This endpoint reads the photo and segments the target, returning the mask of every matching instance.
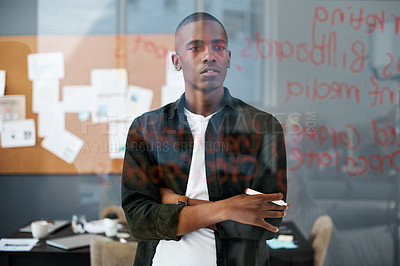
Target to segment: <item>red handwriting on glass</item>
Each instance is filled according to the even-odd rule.
[[[312,26],[312,42],[315,46],[317,42],[316,38],[317,27],[319,24],[330,23],[331,27],[339,23],[343,25],[347,23],[349,27],[356,31],[360,30],[361,26],[363,23],[367,26],[365,32],[367,34],[378,32],[385,33],[385,21],[388,16],[383,9],[380,12],[364,14],[364,9],[360,8],[356,11],[351,11],[350,16],[346,16],[344,11],[340,8],[335,9],[330,13],[324,6],[317,6],[314,11],[314,16]],[[363,68],[364,63],[363,60],[365,53],[365,46],[361,41],[353,42],[352,49],[352,53],[360,55],[351,65],[349,69],[353,72],[360,72]],[[386,55],[389,57],[389,61],[382,71],[382,76],[387,78],[392,76],[394,72],[389,72],[390,67],[397,62],[397,72],[400,73],[400,57],[395,59],[391,53],[387,51]],[[393,35],[399,35],[400,20],[400,16],[391,13],[390,16],[393,20],[394,25]],[[347,53],[343,53],[342,58],[343,68],[346,69],[347,59]],[[362,48],[357,53],[355,45],[356,43]],[[323,41],[326,37],[325,32],[321,36]],[[359,68],[355,68],[355,63],[359,63]],[[351,6],[348,6],[347,10],[352,10]],[[339,15],[339,21],[335,20]],[[336,32],[335,34],[335,40],[336,38]]]
[[[287,92],[286,96],[285,103],[288,103],[291,97],[298,97],[304,95],[307,99],[311,99],[313,101],[326,99],[333,100],[341,100],[344,98],[349,99],[353,99],[356,103],[360,103],[360,89],[354,85],[350,85],[345,82],[334,81],[330,83],[326,82],[321,82],[315,77],[310,85],[310,81],[306,78],[304,82],[294,81],[287,80]]]
[[[388,15],[385,12],[385,10],[381,10],[380,12],[364,14],[364,8],[358,8],[357,10],[353,10],[351,6],[347,6],[347,13],[350,12],[350,15],[346,16],[346,12],[341,8],[336,8],[330,13],[326,7],[322,6],[317,6],[314,10],[313,22],[312,26],[314,34],[318,23],[328,23],[332,26],[336,25],[337,21],[336,20],[338,14],[339,16],[339,23],[342,24],[347,25],[354,30],[357,31],[361,29],[362,24],[367,25],[365,33],[370,34],[378,30],[379,30],[383,33],[385,30],[385,26],[384,22]],[[399,30],[400,18],[392,13],[389,17],[393,17],[395,24],[395,34],[399,34]],[[315,35],[313,35],[313,41],[315,41]]]
[[[384,97],[385,95],[389,95],[389,100],[392,105],[394,102],[395,97],[395,93],[400,94],[399,88],[397,86],[397,90],[392,89],[388,87],[386,87],[380,88],[378,84],[378,83],[375,82],[375,78],[371,74],[370,79],[370,81],[373,86],[376,89],[373,91],[369,91],[368,94],[369,95],[373,96],[373,100],[370,104],[371,106],[382,105],[384,104]],[[400,105],[400,97],[398,97],[398,103],[396,104]]]
[[[389,71],[389,69],[393,67],[393,64],[396,64],[396,66],[397,73],[400,73],[400,56],[396,59],[397,63],[396,63],[394,57],[393,59],[393,55],[389,52],[387,52],[386,55],[389,59],[389,61],[385,67],[383,68],[382,72],[382,76],[386,78],[389,78],[393,76],[394,75],[393,71]]]
[[[397,136],[396,129],[391,125],[387,125],[386,127],[380,128],[378,126],[375,120],[374,121],[373,119],[372,124],[374,135],[374,147],[381,146],[391,146],[395,145],[396,147],[400,147],[400,136]]]
[[[126,59],[129,53],[136,53],[142,50],[149,54],[153,54],[159,59],[165,59],[168,53],[167,47],[162,45],[158,45],[153,41],[149,39],[144,38],[139,34],[135,36],[135,37],[132,43],[128,43],[127,35],[116,35],[116,46],[114,52],[114,56],[118,59]],[[131,45],[132,49],[128,49]]]
[[[248,37],[246,37],[247,45],[241,52],[241,56],[244,58],[250,58],[254,57],[254,61],[261,59],[267,60],[273,57],[277,58],[280,62],[286,59],[293,58],[299,62],[304,63],[309,62],[316,66],[325,65],[331,66],[337,69],[337,35],[336,31],[332,31],[327,38],[325,32],[322,36],[321,44],[313,41],[311,45],[305,42],[298,43],[296,44],[288,40],[282,41],[273,40],[260,37],[260,32],[256,33],[254,42]],[[345,69],[349,68],[351,72],[357,73],[363,71],[365,64],[365,43],[358,40],[351,43],[351,53],[343,52],[342,57],[342,68]],[[352,60],[349,65],[348,60]]]
[[[328,144],[331,144],[333,148],[337,149],[338,148],[343,147],[350,150],[354,150],[358,148],[361,142],[360,135],[358,131],[353,125],[347,124],[346,126],[347,132],[342,131],[338,131],[333,128],[329,128],[325,126],[321,126],[316,130],[316,134],[305,134],[300,130],[296,130],[292,132],[294,135],[292,138],[295,143],[302,141],[309,139],[312,140],[316,139],[321,147]]]
[[[375,171],[379,171],[380,174],[384,174],[385,170],[385,163],[387,160],[389,168],[393,169],[400,174],[400,166],[398,162],[400,161],[400,157],[396,157],[400,154],[400,150],[395,151],[390,154],[384,155],[375,153],[368,156],[363,155],[355,156],[341,156],[340,151],[328,152],[318,152],[313,149],[306,151],[304,151],[298,147],[292,147],[289,152],[294,161],[298,164],[288,169],[291,171],[296,171],[303,167],[308,160],[307,168],[313,168],[315,165],[317,169],[321,169],[321,167],[335,167],[338,174],[343,169],[349,176],[353,177],[364,174],[370,169]]]
[[[378,152],[367,155],[360,155],[356,156],[350,151],[354,151],[360,146],[361,140],[360,135],[357,129],[351,125],[347,125],[347,132],[339,132],[332,128],[320,127],[317,131],[317,135],[305,135],[300,132],[292,139],[294,143],[299,143],[306,138],[318,141],[320,147],[332,145],[335,150],[320,152],[313,148],[306,150],[296,146],[292,147],[288,152],[295,164],[289,168],[289,171],[296,171],[304,167],[320,169],[324,167],[334,167],[337,173],[344,172],[352,177],[364,174],[369,170],[377,171],[382,175],[388,167],[400,173],[400,166],[399,162],[400,150],[393,149],[394,151],[390,154],[386,151],[381,154]],[[383,127],[378,127],[376,121],[372,120],[373,133],[374,137],[374,147],[385,147],[400,146],[399,140],[397,138],[396,131],[394,127],[390,125]],[[347,155],[343,154],[343,150],[340,149],[341,146],[347,149]]]
[[[355,103],[360,103],[360,94],[361,90],[355,85],[350,85],[345,82],[334,81],[330,83],[320,81],[316,78],[314,78],[312,84],[307,77],[304,82],[293,80],[287,80],[287,90],[285,102],[286,104],[293,98],[300,97],[304,97],[313,101],[328,99],[329,100],[340,100],[344,99],[351,100]],[[395,89],[385,86],[381,88],[375,80],[375,77],[371,74],[370,79],[372,90],[365,92],[370,98],[370,105],[373,107],[379,105],[384,105],[385,103],[384,99],[387,97],[390,104],[395,104],[400,105],[400,87],[398,84]]]

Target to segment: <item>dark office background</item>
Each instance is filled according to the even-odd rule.
[[[309,234],[313,223],[319,215],[328,214],[333,220],[334,228],[325,265],[392,265],[393,252],[393,208],[396,195],[397,175],[386,171],[384,176],[374,172],[371,176],[352,178],[346,175],[339,175],[329,169],[320,169],[316,171],[308,171],[304,170],[289,173],[289,181],[288,202],[296,206],[288,211],[287,219],[294,220],[305,236]],[[102,207],[112,204],[119,204],[120,175],[97,175],[0,175],[0,210],[2,218],[0,222],[0,236],[4,238],[29,221],[42,218],[63,219],[70,219],[73,214],[85,214],[88,220],[98,219]],[[369,117],[380,118],[391,112],[390,106],[385,106],[372,112],[365,104],[353,108],[347,104],[326,103],[311,105],[306,101],[299,101],[289,105],[281,106],[263,102],[264,95],[262,88],[265,81],[251,77],[246,80],[235,80],[236,77],[228,76],[234,80],[229,83],[235,96],[244,98],[250,102],[273,113],[282,120],[286,120],[288,115],[293,112],[304,114],[309,111],[317,114],[318,124],[339,126],[346,120],[359,126]],[[57,34],[57,28],[38,26],[38,0],[0,0],[0,35],[22,35]],[[146,32],[153,33],[163,33],[170,32],[183,15],[195,10],[196,1],[161,1],[146,5],[146,1],[132,0],[128,2],[128,10],[136,14],[135,7],[151,8],[157,5],[163,7],[150,16],[171,15],[165,24],[166,29],[158,29],[156,23],[151,24]],[[214,12],[227,19],[223,23],[236,24],[235,15],[240,14],[231,10],[220,11],[221,4],[213,4],[212,2],[221,3],[225,1],[203,1],[206,11]],[[115,22],[107,23],[100,21],[85,34],[113,34],[117,33],[115,16],[103,19]],[[140,19],[128,16],[128,33],[136,33],[140,31]],[[354,6],[375,2],[378,8],[381,1],[348,1]],[[228,31],[240,39],[242,33],[227,25]],[[237,84],[245,84],[249,79],[252,83],[251,89],[240,89]],[[284,29],[293,27],[286,32],[298,31],[296,25],[280,25]],[[281,6],[289,6],[299,1],[281,1]],[[178,9],[174,17],[168,9],[172,5]],[[251,63],[242,66],[255,74],[259,70],[252,71]],[[242,31],[256,31],[250,26],[245,26]],[[243,43],[233,41],[233,46],[243,47]],[[112,1],[104,1],[111,4],[110,11],[116,9]],[[291,10],[280,10],[278,17]],[[296,69],[298,76],[307,69]],[[66,35],[72,28],[63,27]],[[250,6],[261,1],[248,1]],[[321,4],[328,1],[314,1]],[[329,1],[336,4],[343,1]],[[283,102],[279,97],[277,102]],[[14,161],[19,158],[9,158]]]

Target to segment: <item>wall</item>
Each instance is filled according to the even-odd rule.
[[[5,237],[13,233],[20,227],[34,220],[46,218],[51,219],[71,219],[73,214],[85,214],[88,220],[95,220],[99,219],[101,211],[106,205],[120,205],[120,185],[121,177],[117,175],[108,175],[104,176],[90,175],[4,175],[0,177],[0,197],[2,218],[0,222],[0,237]]]

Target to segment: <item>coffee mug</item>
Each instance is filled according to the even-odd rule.
[[[112,237],[116,235],[118,230],[117,231],[118,223],[118,219],[114,219],[106,218],[104,220],[105,233],[107,237]]]
[[[48,222],[43,220],[39,220],[41,221],[35,221],[31,223],[32,236],[35,238],[46,238],[48,235]]]

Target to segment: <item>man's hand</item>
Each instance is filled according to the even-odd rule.
[[[225,214],[227,219],[235,221],[242,223],[261,227],[273,232],[277,232],[278,228],[268,223],[263,219],[267,218],[282,218],[286,215],[285,211],[287,208],[287,206],[279,206],[270,202],[275,200],[279,200],[283,198],[283,195],[280,193],[275,193],[273,194],[249,195],[238,195],[225,200]]]
[[[281,218],[286,215],[285,211],[288,206],[279,206],[269,202],[271,201],[283,199],[282,193],[275,193],[273,194],[249,195],[242,194],[221,201],[215,202],[193,199],[189,199],[188,204],[181,213],[178,229],[179,235],[181,235],[206,227],[216,230],[216,223],[226,220],[231,220],[242,223],[261,227],[272,232],[277,232],[278,228],[268,223],[263,219],[270,218]],[[176,194],[173,190],[160,186],[159,190],[162,204],[176,204],[180,195]],[[218,217],[212,218],[209,213],[218,213]],[[206,216],[208,221],[202,221]],[[209,221],[213,221],[210,225]],[[195,209],[190,208],[195,207]],[[186,220],[186,215],[188,215]]]

